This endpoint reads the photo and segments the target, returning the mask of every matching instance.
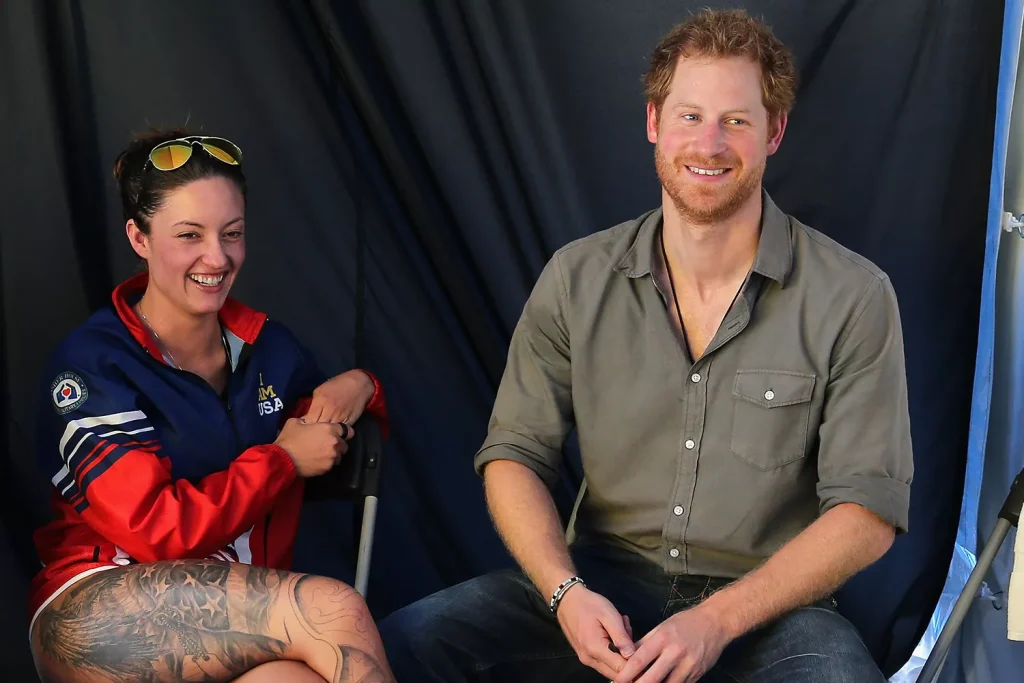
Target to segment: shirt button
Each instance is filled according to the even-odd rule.
[[[669,553],[671,557],[676,558],[679,556],[679,550],[676,548],[672,548]]]
[[[766,400],[770,401],[774,399],[775,395],[773,391],[769,389],[765,392],[764,397]]]
[[[684,509],[682,506],[678,505],[673,508],[673,513],[677,516],[683,515]]]
[[[684,443],[685,448],[688,449],[693,449],[695,445],[695,442],[691,439],[687,439]]]
[[[693,383],[699,383],[701,379],[701,375],[698,373],[693,373],[690,378]]]

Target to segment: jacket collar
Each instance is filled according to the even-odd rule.
[[[165,362],[160,348],[153,337],[136,314],[133,305],[144,292],[148,283],[148,273],[143,272],[126,280],[116,287],[112,294],[113,305],[118,316],[133,337],[137,341],[153,356],[161,362]],[[246,344],[253,344],[268,317],[264,314],[256,311],[228,296],[218,315],[221,323],[228,332]]]

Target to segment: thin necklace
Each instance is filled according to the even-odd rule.
[[[137,304],[136,309],[148,329],[153,336],[162,353],[170,365],[176,369],[181,369],[166,345],[155,330],[142,310],[141,301]]]
[[[179,370],[184,370],[176,361],[166,345],[155,330],[142,310],[140,301],[136,306],[137,313],[138,312],[147,328],[153,336],[158,346],[168,362],[172,367]],[[221,325],[221,339],[228,361],[230,369],[231,359],[231,355],[230,348],[223,328]]]

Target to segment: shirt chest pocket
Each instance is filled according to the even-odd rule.
[[[804,459],[806,452],[810,414],[815,379],[815,375],[781,370],[758,370],[737,370],[732,392],[734,408],[730,450],[749,464],[761,470],[771,470]]]

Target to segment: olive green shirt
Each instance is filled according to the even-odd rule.
[[[902,331],[895,293],[886,274],[869,261],[782,212],[764,191],[761,233],[753,270],[702,357],[694,363],[670,316],[675,315],[660,248],[661,209],[573,242],[556,252],[542,271],[514,332],[485,440],[474,461],[478,472],[497,458],[523,463],[551,485],[563,460],[562,445],[576,428],[588,490],[576,518],[576,535],[602,538],[639,553],[662,566],[667,573],[738,577],[754,568],[833,505],[856,502],[902,531],[906,531],[913,466]]]

